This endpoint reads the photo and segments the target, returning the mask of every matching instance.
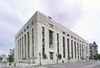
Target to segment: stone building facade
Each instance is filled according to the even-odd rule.
[[[90,45],[90,55],[93,59],[97,53],[98,55],[98,46],[95,41],[94,43],[93,41],[93,45],[91,42]]]
[[[84,39],[75,33],[58,23],[55,22],[51,17],[47,16],[46,16],[40,12],[38,10],[28,21],[21,29],[16,35],[15,38],[15,61],[17,62],[26,63],[31,62],[29,63],[40,64],[48,64],[61,63],[68,62],[68,56],[72,58],[71,59],[70,62],[74,62],[81,61],[81,57],[83,56],[86,60],[89,56],[89,43]],[[58,60],[58,55],[60,55],[59,59]]]

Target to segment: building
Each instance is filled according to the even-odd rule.
[[[14,58],[15,53],[14,55],[15,51],[14,53],[15,49],[14,47],[14,49],[10,49],[10,54],[8,55],[12,55]]]
[[[94,43],[93,41],[93,45],[91,42],[90,45],[90,55],[93,59],[97,53],[98,55],[98,46],[95,41]]]
[[[85,59],[86,60],[88,58],[89,54],[89,43],[84,39],[75,33],[58,23],[55,22],[51,17],[47,16],[46,16],[40,12],[38,10],[28,21],[21,29],[16,35],[15,38],[15,54],[16,52],[15,56],[16,62],[28,63],[28,62],[36,64],[46,64],[61,63],[68,62],[68,58],[70,55],[71,59],[70,62],[74,62],[81,61],[81,59],[82,55]],[[58,60],[58,55],[62,55],[61,56]]]

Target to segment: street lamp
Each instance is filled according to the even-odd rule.
[[[43,55],[39,52],[40,62],[40,66],[41,64],[41,55]]]

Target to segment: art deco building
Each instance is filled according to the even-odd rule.
[[[26,63],[30,62],[31,63],[38,64],[43,63],[41,64],[46,64],[61,63],[68,62],[68,57],[72,57],[71,58],[70,62],[74,62],[81,61],[81,59],[82,55],[85,59],[86,60],[88,58],[89,54],[89,43],[84,39],[75,33],[58,23],[55,22],[51,17],[47,16],[46,16],[38,11],[28,20],[28,21],[21,29],[16,35],[15,38],[15,56],[16,62]]]

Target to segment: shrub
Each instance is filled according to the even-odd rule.
[[[72,57],[68,56],[68,62],[72,59],[70,58]]]
[[[58,58],[59,60],[63,57],[62,56],[61,54],[58,54]]]
[[[83,55],[81,58],[82,62],[84,58],[84,57]]]
[[[47,55],[45,54],[43,54],[43,59],[47,59]]]

